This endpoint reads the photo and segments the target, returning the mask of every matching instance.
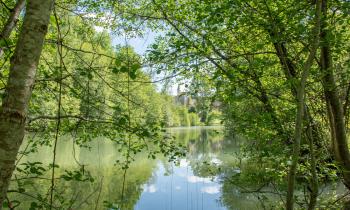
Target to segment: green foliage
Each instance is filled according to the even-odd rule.
[[[80,169],[82,170],[76,171],[65,171],[65,174],[61,175],[61,179],[62,178],[67,181],[73,181],[71,180],[78,181],[88,181],[93,182],[94,180],[90,173],[88,172],[84,172],[84,170]]]
[[[55,1],[58,20],[52,16],[37,73],[27,117],[28,144],[20,154],[26,156],[31,153],[39,152],[40,145],[54,145],[55,135],[71,137],[73,147],[95,149],[90,144],[100,138],[108,139],[119,145],[113,152],[121,155],[114,160],[117,170],[126,171],[132,169],[132,164],[140,153],[147,151],[147,157],[153,159],[160,153],[167,155],[171,162],[185,154],[184,146],[176,144],[173,139],[162,132],[164,127],[171,127],[224,124],[229,136],[245,136],[241,149],[247,165],[240,167],[241,172],[224,181],[224,190],[229,191],[231,181],[248,185],[252,183],[274,183],[283,191],[289,162],[295,121],[296,85],[311,42],[309,35],[312,28],[313,6],[310,1],[291,0],[287,1],[233,0],[212,1],[142,0],[110,1],[76,0],[76,1]],[[324,99],[322,78],[326,75],[319,70],[322,62],[317,58],[311,69],[306,91],[306,113],[310,118],[306,119],[298,175],[299,185],[309,185],[311,177],[310,151],[306,145],[310,136],[306,129],[311,129],[315,141],[318,175],[321,184],[339,180],[342,169],[336,164],[330,150],[332,137],[327,116],[331,114]],[[349,129],[349,74],[350,64],[349,1],[329,1],[329,13],[333,14],[327,17],[329,34],[327,40],[329,44],[337,88],[346,123]],[[144,29],[157,31],[159,35],[144,56],[139,55],[129,46],[112,46],[113,35],[132,37],[144,34]],[[185,96],[191,99],[192,104],[178,103],[177,97],[159,92],[153,81],[155,74],[171,78],[176,77],[175,83],[185,85]],[[9,74],[10,58],[12,56],[20,27],[8,38],[0,40],[0,48],[4,48],[4,56],[0,57],[1,82],[0,89],[3,96]],[[57,164],[26,161],[18,164],[16,173],[23,178],[45,176],[54,168],[61,171]],[[79,169],[62,170],[59,177],[69,183],[95,180],[78,165]],[[131,197],[127,209],[132,209],[141,190],[132,191],[137,181],[134,176],[127,184],[126,197]],[[0,28],[4,27],[11,11],[3,5],[13,8],[15,1],[4,0],[0,8]],[[232,164],[219,169],[209,164],[198,165],[198,173],[226,173]],[[35,196],[39,202],[31,202],[30,209],[48,208],[44,190]],[[62,193],[55,192],[55,205],[70,206],[75,201],[67,201]],[[17,181],[18,192],[23,192],[30,183]],[[105,207],[119,209],[120,199],[117,206],[105,201]],[[146,175],[140,182],[145,183],[151,172],[143,171]],[[58,95],[62,96],[60,110],[58,110]],[[97,32],[97,27],[105,27],[102,32]],[[57,52],[62,47],[62,56]],[[16,24],[21,25],[23,17]],[[56,119],[59,111],[61,119]]]
[[[114,142],[119,145],[112,153],[121,154],[110,165],[123,171],[131,170],[131,165],[138,154],[147,151],[150,158],[161,153],[167,156],[169,161],[175,161],[184,154],[184,148],[162,135],[161,128],[170,125],[181,126],[180,120],[189,125],[187,109],[181,107],[181,112],[168,95],[157,92],[156,85],[152,83],[151,76],[143,67],[143,58],[135,53],[131,46],[112,47],[111,35],[105,31],[100,33],[95,30],[97,22],[89,21],[74,13],[70,12],[76,10],[76,5],[65,2],[55,2],[62,5],[67,9],[57,8],[59,29],[56,24],[56,18],[52,17],[38,69],[29,108],[27,129],[29,133],[28,143],[21,153],[24,157],[36,152],[40,155],[41,146],[46,145],[51,146],[55,145],[55,136],[71,138],[73,149],[79,148],[94,149],[90,144],[100,138],[104,138]],[[76,201],[68,199],[72,192],[60,193],[61,187],[67,185],[82,182],[91,183],[97,180],[88,170],[84,170],[84,165],[77,163],[75,168],[60,168],[56,162],[50,162],[44,165],[40,162],[28,162],[19,162],[16,173],[18,191],[23,192],[31,189],[32,181],[22,181],[30,178],[47,180],[51,179],[51,171],[55,168],[54,178],[61,181],[53,188],[54,206],[65,206],[73,205]],[[32,202],[28,208],[35,209],[42,209],[49,208],[49,196],[45,196],[47,192],[43,190],[38,192],[31,190],[38,202]],[[7,51],[6,57],[0,57],[1,65],[4,70],[1,75],[2,80],[6,81],[8,74],[9,58],[13,52]],[[131,183],[126,196],[135,196],[135,203],[141,190],[134,194],[130,190],[135,186]],[[83,5],[87,10],[96,11],[100,9],[96,4]],[[166,112],[165,107],[171,107],[169,115],[174,115],[175,121],[169,118],[165,124]],[[61,107],[58,111],[58,95],[61,95]],[[8,43],[15,43],[16,40],[11,38]],[[60,32],[62,40],[57,40]],[[57,52],[62,46],[62,54]],[[129,210],[134,206],[130,203]],[[61,119],[57,118],[59,111]]]
[[[177,110],[178,112],[178,113],[180,120],[180,126],[188,126],[192,125],[190,123],[189,115],[188,111],[186,107],[181,107]]]
[[[216,110],[212,110],[209,114],[207,121],[207,124],[210,125],[221,125],[223,121],[221,120],[223,120],[222,117],[222,113],[220,111]]]
[[[200,120],[197,114],[195,113],[190,113],[188,114],[189,116],[190,125],[192,126],[199,126],[200,124]]]
[[[23,168],[19,167],[17,167],[17,171],[18,171],[27,175],[34,175],[38,176],[43,175],[43,173],[48,169],[46,169],[43,167],[41,162],[28,162],[24,163],[21,163],[21,166],[23,166]]]

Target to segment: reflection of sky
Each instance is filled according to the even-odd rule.
[[[159,162],[157,171],[155,172],[154,177],[156,177],[152,183],[148,184],[143,187],[144,190],[138,202],[135,207],[135,210],[225,210],[226,208],[220,205],[218,201],[221,195],[220,188],[221,190],[221,185],[209,178],[205,178],[194,175],[188,162],[182,159],[179,166],[173,166],[173,174],[166,175],[166,170],[160,162]]]

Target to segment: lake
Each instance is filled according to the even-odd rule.
[[[188,148],[186,158],[181,158],[178,164],[169,163],[166,158],[157,155],[156,159],[149,159],[144,151],[136,156],[135,160],[127,171],[124,180],[123,171],[115,165],[119,156],[117,143],[99,137],[89,144],[90,148],[74,146],[71,138],[61,138],[58,143],[57,150],[57,161],[58,167],[55,177],[65,175],[67,180],[71,177],[83,180],[90,175],[94,178],[94,182],[84,181],[67,181],[63,179],[57,179],[55,183],[55,208],[60,209],[117,209],[122,206],[122,210],[210,210],[261,209],[261,198],[255,194],[241,192],[240,188],[226,184],[224,174],[216,169],[223,167],[231,173],[240,173],[239,168],[231,167],[239,163],[239,150],[240,140],[226,137],[222,127],[188,127],[184,128],[170,128],[165,131]],[[50,171],[46,171],[39,177],[47,177],[39,179],[31,179],[30,176],[17,177],[17,181],[12,182],[11,188],[16,188],[18,184],[27,183],[26,193],[9,193],[9,199],[21,201],[19,209],[29,209],[29,205],[47,205],[50,183]],[[21,159],[21,163],[40,161],[45,167],[52,162],[52,148],[47,146],[41,146],[38,153],[34,153]],[[278,201],[278,196],[270,195],[270,199]],[[122,190],[124,182],[124,193]],[[122,203],[122,193],[124,198]],[[35,198],[40,198],[37,202]]]

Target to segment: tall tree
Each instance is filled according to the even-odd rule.
[[[339,91],[336,83],[332,61],[331,45],[330,38],[331,32],[328,25],[326,17],[328,12],[327,0],[322,0],[322,12],[324,17],[321,25],[321,29],[320,40],[322,45],[320,58],[322,75],[323,73],[322,82],[326,103],[329,109],[328,114],[329,121],[330,125],[330,133],[331,131],[333,149],[335,153],[335,157],[341,166],[345,185],[350,189],[350,156],[346,131],[345,119],[344,112],[341,102]]]
[[[300,145],[302,137],[303,127],[303,119],[305,103],[305,88],[308,75],[312,65],[318,48],[319,38],[320,25],[321,7],[321,0],[318,0],[316,4],[315,20],[315,24],[314,29],[311,36],[313,41],[311,44],[311,49],[307,59],[303,67],[302,72],[301,78],[298,86],[297,93],[297,109],[294,138],[293,147],[292,163],[290,167],[288,179],[288,187],[287,196],[286,209],[289,210],[293,209],[294,199],[294,192],[295,180],[300,153]],[[315,204],[316,200],[312,200],[310,209],[314,209]]]
[[[10,71],[8,79],[7,85],[0,112],[0,209],[5,198],[11,177],[14,170],[16,157],[24,136],[25,130],[25,123],[27,115],[28,106],[35,78],[37,68],[49,22],[51,12],[54,0],[29,0],[27,3],[26,12],[22,28],[17,42],[15,51],[11,61]]]

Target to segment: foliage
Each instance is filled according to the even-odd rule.
[[[113,152],[120,154],[115,160],[116,169],[126,173],[137,159],[137,155],[146,152],[148,158],[153,159],[160,153],[167,155],[170,162],[185,154],[184,146],[174,142],[172,137],[164,134],[164,127],[173,127],[223,124],[230,136],[244,136],[241,150],[246,166],[227,164],[227,168],[216,168],[206,164],[198,173],[208,172],[228,175],[223,187],[228,191],[229,182],[249,184],[254,183],[279,185],[277,191],[284,191],[293,143],[298,82],[313,40],[310,36],[313,26],[314,2],[291,0],[286,1],[240,0],[203,1],[175,0],[141,0],[109,1],[79,0],[71,1],[61,0],[56,2],[35,78],[26,124],[26,146],[22,147],[16,173],[21,178],[40,177],[59,167],[55,162],[44,164],[38,161],[20,161],[23,157],[35,152],[39,152],[42,145],[56,145],[58,137],[70,136],[73,147],[95,149],[90,144],[100,138],[108,139],[118,145]],[[317,60],[312,64],[306,88],[303,134],[297,175],[298,188],[310,187],[315,178],[310,171],[317,169],[317,179],[322,185],[344,179],[344,161],[339,161],[335,141],[337,137],[330,128],[335,124],[333,104],[325,95],[330,91],[336,91],[334,98],[339,101],[341,119],[349,130],[350,61],[348,53],[350,49],[349,16],[349,1],[329,1],[329,5],[325,12],[331,14],[321,20],[329,25],[323,29],[328,32],[318,48],[328,47],[331,59],[334,84],[326,84],[324,79],[329,73],[321,71],[324,64],[322,57],[325,53],[317,52]],[[10,61],[24,17],[20,16],[17,25],[10,37],[0,40],[0,46],[5,52],[0,58],[0,92],[4,96],[9,73]],[[113,45],[116,35],[126,40],[144,34],[150,30],[157,32],[158,36],[144,55],[138,55],[126,41],[125,45]],[[96,180],[78,163],[76,168],[60,172],[60,178],[68,182],[91,182]],[[174,83],[185,87],[183,93],[176,96],[159,91],[153,79],[163,75],[166,83],[176,77]],[[4,27],[16,1],[1,1],[0,29]],[[44,190],[35,196],[40,202],[32,202],[30,208],[49,208]],[[130,195],[130,210],[136,201],[140,191],[132,192],[133,183],[126,182],[126,197]],[[54,205],[69,206],[63,195],[57,189]],[[30,183],[16,181],[15,190],[21,193]],[[240,175],[227,173],[231,167],[240,167]],[[317,166],[312,166],[311,157],[317,158]],[[180,97],[187,98],[187,102],[178,103]],[[104,203],[110,208],[119,208],[108,203]],[[20,205],[17,200],[12,202]]]

